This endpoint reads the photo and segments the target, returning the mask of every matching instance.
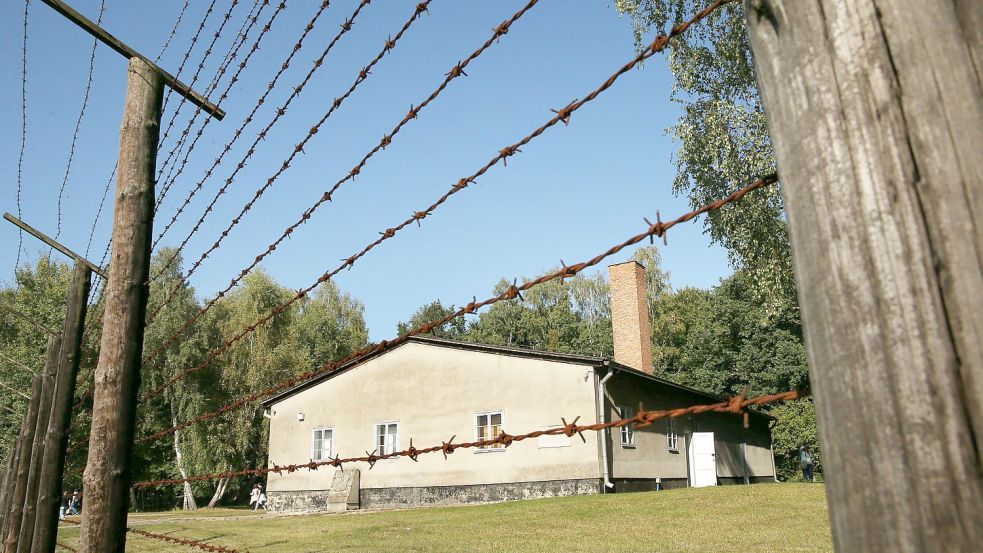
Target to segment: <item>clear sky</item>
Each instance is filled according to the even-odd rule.
[[[665,129],[677,119],[680,107],[668,101],[673,81],[659,55],[573,115],[570,126],[557,126],[442,206],[418,228],[408,228],[335,278],[338,286],[363,301],[372,340],[387,338],[418,306],[438,298],[447,306],[489,296],[497,280],[536,276],[564,260],[571,263],[587,259],[645,228],[643,217],[676,217],[690,207],[671,193],[673,144]],[[630,22],[604,0],[542,0],[424,111],[303,227],[262,264],[264,269],[288,287],[302,288],[411,213],[428,205],[457,180],[475,171],[503,148],[545,122],[558,109],[588,93],[634,55]],[[411,104],[418,105],[452,67],[486,40],[494,27],[517,11],[526,1],[433,0],[430,9],[318,133],[292,165],[191,279],[200,296],[220,290],[401,119]],[[27,132],[21,207],[25,221],[53,235],[57,225],[56,205],[87,75],[91,38],[38,0],[31,0],[29,18]],[[301,138],[412,13],[416,1],[378,0],[367,6],[250,161],[185,250],[186,265],[198,257],[261,184],[273,174]],[[105,185],[116,160],[127,60],[101,44],[96,52],[94,81],[63,200],[61,241],[84,252]],[[160,231],[253,106],[318,7],[314,0],[288,0],[288,8],[279,16],[223,106],[228,117],[210,124],[182,175],[161,206],[154,229]],[[357,4],[355,0],[334,0],[243,137],[162,243],[175,246],[187,233],[262,126],[266,124]],[[0,106],[0,210],[16,213],[17,158],[20,147],[20,89],[23,0],[0,3]],[[177,0],[108,0],[102,26],[152,59],[159,52],[184,2]],[[713,285],[730,272],[724,250],[710,244],[701,220],[674,228],[662,253],[674,287]],[[160,66],[175,73],[208,6],[207,0],[193,0]],[[244,0],[236,7],[195,88],[204,90],[254,1]],[[0,223],[0,280],[12,281],[18,237],[14,225]],[[230,2],[219,0],[181,78],[188,83]],[[112,193],[97,227],[90,256],[97,262],[110,236]],[[95,20],[100,0],[70,0],[77,10]],[[30,259],[40,254],[39,242],[24,236]],[[171,98],[162,120],[166,126],[179,102]],[[260,16],[261,25],[275,10],[272,4]],[[173,144],[169,139],[158,158],[161,163]],[[184,105],[179,122],[195,111]],[[614,263],[630,257],[630,250],[610,260]]]

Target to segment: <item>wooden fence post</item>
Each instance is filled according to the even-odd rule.
[[[983,4],[966,0],[877,1],[873,0],[745,0],[746,17],[758,78],[776,152],[791,233],[798,291],[820,430],[834,543],[838,551],[932,552],[976,550],[983,539],[983,196],[983,98],[978,65],[983,59],[979,25],[983,18]]]
[[[120,133],[120,148],[113,233],[113,248],[106,291],[105,311],[100,353],[95,375],[92,421],[87,462],[83,478],[84,493],[80,549],[83,553],[122,553],[125,547],[128,495],[131,478],[131,461],[147,300],[154,197],[154,175],[162,98],[163,80],[153,65],[139,58],[132,58],[129,63],[126,101]]]
[[[62,481],[67,447],[68,429],[71,421],[73,398],[79,366],[81,345],[90,287],[92,271],[86,264],[75,262],[62,338],[62,352],[60,357],[51,412],[45,436],[44,456],[42,461],[32,551],[36,553],[47,553],[55,549],[59,511],[62,493]]]
[[[17,465],[19,440],[15,439],[10,451],[7,462],[5,466],[2,482],[0,482],[0,544],[5,540],[5,534],[2,529],[5,527],[8,517],[11,500],[11,496],[13,492],[14,475]]]
[[[4,547],[13,539],[13,545],[16,546],[16,540],[19,535],[24,502],[26,495],[27,480],[31,461],[30,456],[38,415],[39,406],[41,398],[42,377],[39,373],[32,378],[31,397],[29,407],[18,437],[18,446],[19,454],[15,472],[13,489],[10,499],[10,508],[5,519],[3,530],[4,534]]]
[[[61,336],[49,336],[47,344],[44,368],[41,375],[41,392],[33,438],[29,451],[30,459],[25,493],[23,502],[20,526],[18,529],[10,528],[5,545],[5,553],[28,552],[30,549],[35,520],[37,496],[40,474],[40,467],[44,452],[44,438],[51,410],[51,403],[61,346]]]

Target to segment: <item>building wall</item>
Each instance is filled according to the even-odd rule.
[[[504,431],[512,434],[561,425],[560,418],[581,416],[581,422],[595,420],[594,377],[587,366],[410,342],[271,406],[270,461],[282,465],[310,460],[312,432],[315,427],[333,428],[333,453],[354,457],[374,450],[374,424],[399,421],[398,449],[408,448],[411,436],[417,448],[437,445],[456,435],[455,441],[475,441],[475,413],[502,410]],[[600,476],[597,441],[561,436],[526,440],[500,452],[479,452],[473,449],[455,451],[446,461],[441,454],[422,455],[416,463],[407,458],[378,461],[372,469],[360,464],[363,498],[367,489],[459,486],[542,481],[596,480]],[[318,470],[269,475],[268,486],[270,493],[328,489],[335,469],[324,466]],[[298,413],[304,413],[304,421],[298,421]]]
[[[707,413],[678,418],[674,421],[677,438],[677,451],[668,450],[666,420],[659,420],[647,427],[635,429],[633,448],[623,447],[620,430],[612,430],[606,438],[612,461],[612,479],[656,479],[668,480],[688,478],[687,450],[689,436],[693,431],[714,432],[718,478],[744,477],[744,468],[740,452],[740,443],[746,443],[750,477],[773,477],[774,473],[770,445],[770,432],[767,418],[759,415],[751,415],[749,429],[743,429],[743,417],[730,414]],[[666,386],[623,371],[607,382],[606,389],[617,405],[626,405],[637,410],[640,402],[647,409],[668,409],[708,403],[708,399],[704,396]],[[612,405],[606,404],[608,421],[619,418]]]

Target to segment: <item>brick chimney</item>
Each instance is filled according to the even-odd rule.
[[[609,272],[614,350],[614,361],[648,373],[654,373],[652,357],[650,327],[644,267],[635,260],[609,266]]]

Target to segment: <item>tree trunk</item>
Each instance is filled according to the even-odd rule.
[[[16,482],[16,471],[18,466],[19,452],[19,435],[11,449],[11,453],[4,476],[2,487],[2,497],[0,497],[0,545],[5,541],[6,533],[6,527],[8,523],[14,489]]]
[[[180,443],[180,431],[178,430],[173,433],[173,446],[175,454],[175,463],[181,477],[183,479],[187,478],[187,473],[184,466],[183,458],[183,454]],[[197,506],[190,483],[184,481],[183,486],[183,496],[182,509],[187,510],[197,510]],[[172,426],[177,427],[178,423],[174,394],[169,391],[168,395],[170,407]]]
[[[21,526],[15,549],[8,545],[6,549],[7,553],[29,553],[32,546],[42,462],[44,456],[45,440],[51,409],[62,343],[62,338],[58,336],[50,336],[48,340],[44,367],[42,375],[42,388],[36,427],[31,454],[31,460],[24,502]]]
[[[68,300],[68,309],[63,327],[62,346],[51,409],[44,440],[44,456],[42,462],[32,553],[46,553],[54,550],[57,533],[58,516],[62,493],[62,482],[68,438],[68,428],[71,421],[73,400],[80,360],[80,351],[91,281],[92,270],[82,263],[76,263],[73,272],[73,278]]]
[[[980,26],[983,3],[967,0],[745,0],[746,14],[757,73],[778,160],[792,240],[798,292],[822,441],[831,521],[837,551],[975,551],[983,537],[983,220],[983,101],[978,64],[981,58]]]
[[[18,437],[18,445],[19,455],[10,502],[10,507],[3,530],[5,534],[3,543],[5,551],[8,543],[15,548],[19,534],[27,488],[27,481],[30,468],[33,439],[37,424],[42,385],[42,375],[38,374],[33,377],[30,404]]]
[[[214,493],[212,497],[207,506],[209,508],[215,508],[223,498],[226,492],[228,483],[228,478],[221,478],[218,482]]]
[[[149,63],[134,57],[129,63],[126,100],[120,134],[120,148],[110,268],[106,287],[104,320],[99,357],[94,379],[93,410],[87,462],[83,478],[84,497],[79,548],[82,553],[123,553],[125,545],[128,493],[131,482],[132,455],[147,301],[154,194],[154,179],[163,85],[160,75]]]

